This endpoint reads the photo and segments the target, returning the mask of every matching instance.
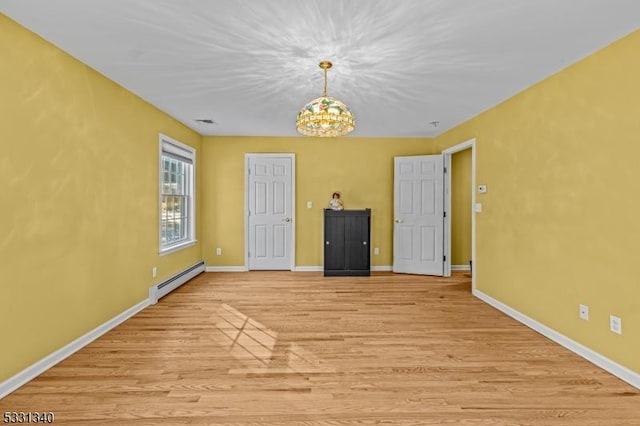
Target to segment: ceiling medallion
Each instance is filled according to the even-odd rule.
[[[297,128],[298,132],[306,136],[327,137],[332,137],[343,136],[353,131],[355,127],[355,119],[345,104],[335,98],[327,96],[327,70],[332,67],[331,61],[323,61],[318,65],[324,72],[324,88],[322,97],[312,100],[303,107],[298,114],[297,119]]]

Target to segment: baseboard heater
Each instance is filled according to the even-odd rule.
[[[174,275],[162,282],[149,288],[149,300],[151,304],[156,304],[158,300],[190,280],[201,273],[205,271],[205,265],[204,261],[201,261]]]

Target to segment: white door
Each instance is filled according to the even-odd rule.
[[[248,155],[247,169],[248,177],[248,270],[292,270],[292,266],[293,191],[292,158],[269,155],[256,155]]]
[[[444,168],[442,155],[428,155],[424,156],[395,157],[394,162],[394,241],[393,272],[408,273],[444,276]]]

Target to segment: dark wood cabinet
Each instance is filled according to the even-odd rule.
[[[371,209],[359,210],[348,210],[336,211],[325,208],[324,215],[324,276],[370,276],[370,231]]]

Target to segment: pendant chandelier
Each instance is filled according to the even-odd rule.
[[[313,100],[304,106],[297,115],[297,131],[306,136],[327,137],[332,137],[343,136],[354,130],[355,126],[355,121],[353,116],[345,104],[335,98],[327,96],[327,70],[332,67],[331,61],[323,61],[318,65],[324,72],[324,88],[322,97]]]

